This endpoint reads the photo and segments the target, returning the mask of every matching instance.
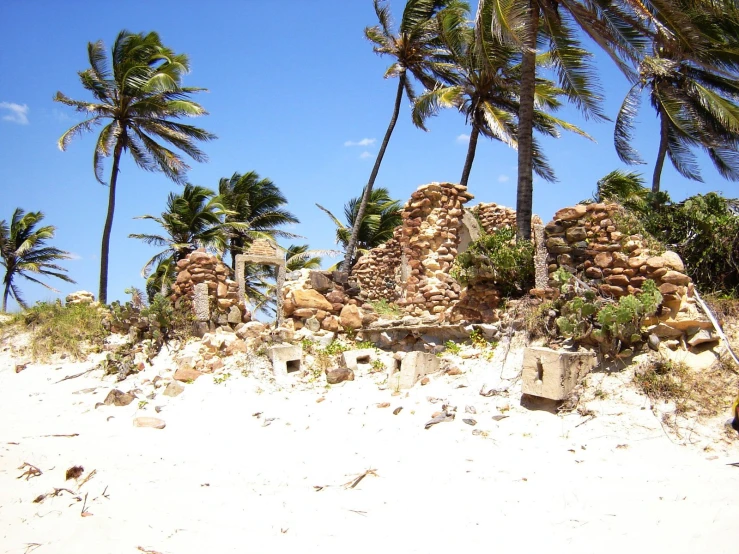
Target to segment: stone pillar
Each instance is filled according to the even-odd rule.
[[[540,224],[534,224],[533,229],[535,252],[534,258],[535,274],[535,288],[540,289],[544,289],[548,287],[549,279],[547,261],[547,251],[545,243],[544,226]]]
[[[193,310],[197,321],[202,322],[206,322],[210,320],[210,310],[208,284],[206,283],[199,283],[194,285],[193,290],[194,290],[193,301]]]

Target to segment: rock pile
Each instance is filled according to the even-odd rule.
[[[479,221],[485,233],[491,234],[500,229],[507,227],[516,228],[516,213],[514,209],[493,203],[480,203],[469,210]],[[532,217],[532,225],[544,224],[539,216],[534,214]]]
[[[66,296],[65,301],[66,305],[83,304],[92,304],[95,300],[94,296],[91,292],[85,291],[76,291]]]
[[[176,304],[181,298],[187,298],[192,305],[197,320],[201,322],[209,322],[216,326],[235,325],[239,323],[245,323],[251,320],[251,315],[239,298],[238,286],[237,282],[230,278],[231,269],[215,256],[200,249],[191,253],[185,258],[177,262],[177,277],[172,289],[171,301]]]
[[[339,275],[331,272],[304,270],[289,275],[283,289],[283,312],[286,317],[291,318],[295,331],[305,327],[309,330],[315,332],[322,330],[336,332],[348,329],[358,329],[378,319],[371,306],[355,297],[359,290],[334,280]]]

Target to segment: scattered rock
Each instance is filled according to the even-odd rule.
[[[386,408],[390,406],[390,403],[388,402],[384,402],[382,403],[378,403],[377,406],[379,408]]]
[[[332,369],[327,369],[325,370],[327,382],[329,384],[337,384],[346,381],[354,381],[354,373],[351,369],[347,368],[334,368]]]
[[[184,382],[193,381],[203,374],[203,373],[197,370],[190,368],[182,367],[177,369],[175,373],[173,378],[178,381]]]
[[[397,407],[393,412],[394,415],[398,415],[402,410],[404,408],[400,407]]]
[[[158,429],[164,429],[166,426],[166,422],[161,419],[153,417],[136,417],[133,423],[135,427],[142,427]]]
[[[131,404],[135,398],[135,396],[129,393],[126,393],[117,389],[112,389],[108,394],[103,402],[104,405],[125,406]]]
[[[185,391],[184,386],[177,381],[173,380],[166,387],[163,392],[164,395],[170,397],[175,397]]]
[[[467,419],[463,419],[463,422],[471,426],[475,426],[477,423],[476,419],[468,418]]]

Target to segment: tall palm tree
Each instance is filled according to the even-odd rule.
[[[347,224],[341,222],[336,216],[323,206],[316,204],[318,208],[325,212],[332,220],[336,226],[336,243],[343,245],[345,249],[352,237],[356,235],[356,243],[355,256],[348,267],[352,267],[359,257],[365,254],[371,249],[383,244],[393,237],[394,230],[402,223],[401,208],[400,202],[391,198],[388,190],[383,187],[378,187],[371,192],[366,209],[361,219],[361,224],[357,225],[359,220],[360,204],[365,195],[365,190],[360,197],[350,199],[344,206],[344,216]]]
[[[404,91],[411,103],[416,98],[408,73],[417,79],[428,89],[434,88],[435,77],[447,75],[451,68],[439,58],[437,28],[434,17],[441,9],[462,4],[457,0],[408,0],[399,25],[397,35],[393,33],[389,8],[383,0],[372,0],[379,25],[365,28],[365,37],[374,44],[373,50],[380,55],[388,55],[396,59],[386,71],[385,78],[398,76],[398,84],[392,116],[379,150],[367,184],[364,190],[358,210],[358,221],[362,220],[367,207],[380,166],[399,115],[400,106]],[[348,241],[342,270],[349,273],[357,244],[359,229],[357,226]]]
[[[520,79],[520,57],[516,49],[501,43],[492,36],[487,27],[479,30],[485,38],[484,42],[477,40],[478,33],[468,22],[468,11],[447,9],[438,18],[440,40],[450,60],[456,68],[443,83],[419,96],[414,104],[412,114],[414,123],[425,131],[425,122],[427,118],[438,113],[440,108],[456,108],[463,114],[471,128],[468,150],[459,184],[467,185],[475,155],[479,134],[502,142],[516,149],[518,129],[516,121],[520,105],[518,94]],[[564,94],[564,90],[557,88],[550,80],[536,79],[535,96],[534,128],[548,136],[559,137],[559,128],[573,131],[589,138],[584,132],[575,126],[553,116],[545,110],[556,111],[561,105],[558,97]],[[554,173],[534,139],[533,146],[533,170],[546,181],[555,181]]]
[[[634,78],[629,62],[638,59],[638,53],[646,43],[646,29],[643,21],[650,16],[641,0],[618,0],[590,2],[575,0],[480,0],[477,15],[478,29],[488,28],[497,40],[517,47],[522,52],[521,71],[518,144],[517,233],[520,238],[530,239],[533,195],[533,182],[532,178],[534,151],[533,141],[537,54],[539,46],[548,43],[550,62],[557,74],[560,85],[571,102],[588,118],[599,120],[607,119],[600,109],[601,97],[590,61],[592,57],[583,47],[577,33],[578,28],[605,51],[626,75]],[[478,40],[485,42],[485,38],[479,35]]]
[[[725,178],[734,181],[739,180],[739,105],[736,101],[739,95],[737,39],[739,11],[733,3],[717,2],[721,9],[713,11],[714,3],[698,4],[683,1],[678,3],[699,32],[692,36],[689,48],[664,25],[657,25],[650,52],[639,63],[640,78],[627,93],[617,118],[614,137],[617,153],[624,162],[631,164],[644,163],[631,144],[634,128],[634,119],[638,111],[642,94],[647,90],[650,103],[657,113],[660,124],[660,141],[652,182],[652,193],[659,193],[664,160],[667,155],[677,171],[685,178],[702,181],[698,165],[691,148],[699,147],[705,150],[719,173]],[[723,25],[728,21],[735,21],[734,26],[727,30]],[[660,13],[656,17],[658,24],[662,19]]]
[[[124,30],[118,34],[112,49],[110,63],[107,58],[102,41],[88,44],[89,69],[79,72],[82,86],[93,95],[95,101],[76,101],[57,91],[54,100],[73,107],[90,118],[73,126],[59,138],[58,147],[65,151],[73,138],[104,123],[95,145],[93,165],[96,178],[103,185],[103,159],[112,155],[113,160],[109,184],[108,210],[102,237],[99,298],[102,303],[107,303],[109,245],[115,207],[116,189],[121,155],[128,151],[137,165],[146,171],[160,171],[176,183],[183,183],[188,167],[179,154],[171,150],[158,141],[164,141],[197,161],[206,161],[207,157],[196,145],[196,141],[214,140],[215,135],[196,127],[176,121],[182,118],[199,116],[207,113],[200,105],[189,99],[190,95],[205,89],[181,86],[182,78],[189,70],[188,57],[163,46],[157,33],[134,34]]]
[[[147,214],[136,218],[154,221],[162,227],[164,234],[130,234],[129,237],[142,240],[149,244],[166,248],[155,255],[142,268],[142,275],[147,276],[153,267],[162,263],[166,266],[179,261],[198,248],[202,247],[220,253],[226,248],[227,230],[236,224],[223,222],[223,218],[229,213],[212,190],[187,183],[182,193],[170,193],[167,200],[167,209],[158,217]],[[169,273],[162,269],[165,275]]]
[[[45,218],[43,212],[33,212],[25,213],[21,208],[16,208],[9,224],[4,220],[0,221],[0,264],[5,268],[2,312],[6,312],[8,299],[11,295],[23,309],[27,306],[20,293],[18,286],[14,281],[17,276],[43,286],[50,290],[58,292],[52,287],[30,274],[54,277],[70,283],[76,282],[64,273],[68,271],[54,262],[71,258],[69,253],[60,249],[46,245],[47,241],[53,239],[56,230],[54,226],[35,227]]]
[[[226,223],[238,225],[230,228],[228,239],[228,249],[231,255],[232,269],[236,269],[235,262],[236,255],[242,252],[256,238],[294,238],[298,236],[278,228],[279,226],[299,223],[298,218],[281,206],[287,205],[287,200],[278,187],[269,179],[260,177],[256,172],[252,171],[243,174],[235,173],[229,178],[220,178],[218,190],[220,200],[228,212],[225,219]]]

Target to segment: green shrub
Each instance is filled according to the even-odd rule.
[[[393,303],[389,302],[385,299],[381,299],[379,300],[370,302],[370,304],[373,308],[376,313],[384,316],[394,318],[398,318],[402,316],[402,313],[399,307]]]
[[[452,267],[451,274],[460,284],[467,286],[482,282],[492,282],[500,291],[503,296],[519,296],[526,293],[534,284],[534,247],[530,241],[516,241],[515,230],[511,228],[502,228],[491,234],[482,234],[480,238],[472,243],[466,251],[459,254]]]
[[[582,344],[599,345],[602,353],[616,357],[624,357],[632,354],[634,348],[642,343],[644,338],[641,331],[645,318],[655,313],[662,300],[662,296],[652,280],[645,281],[640,294],[621,297],[617,303],[612,300],[597,297],[594,291],[583,288],[572,279],[561,286],[561,295],[551,307],[560,314],[555,321],[557,328],[562,335]],[[561,273],[554,278],[559,282],[565,278],[565,273]]]
[[[31,353],[34,359],[46,359],[53,354],[66,354],[75,359],[84,359],[89,351],[99,349],[108,333],[104,328],[102,322],[104,316],[100,307],[87,304],[75,304],[64,306],[57,302],[40,302],[18,315],[16,321],[20,322],[33,332],[33,339],[31,343]]]

